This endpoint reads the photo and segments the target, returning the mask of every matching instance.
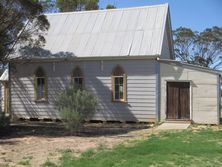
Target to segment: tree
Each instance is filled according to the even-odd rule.
[[[44,13],[54,13],[58,12],[58,9],[56,7],[56,0],[38,0],[41,5],[42,5]]]
[[[1,0],[0,3],[0,57],[0,61],[3,62],[8,58],[9,53],[13,51],[13,46],[18,43],[24,43],[30,46],[41,46],[45,41],[44,37],[41,34],[49,28],[49,24],[46,18],[43,14],[43,9],[40,3],[36,0]],[[37,34],[34,37],[33,34]]]
[[[85,3],[86,1],[85,6],[85,10],[98,10],[99,8],[99,4],[98,6],[99,0],[86,0]]]
[[[74,86],[73,86],[69,88],[68,88],[60,94],[58,96],[56,104],[58,107],[60,114],[61,117],[64,122],[66,128],[72,132],[78,129],[83,124],[85,119],[91,114],[95,111],[97,103],[97,98],[95,97],[85,90]]]
[[[109,4],[107,4],[106,9],[116,9],[116,6]]]
[[[98,4],[99,0],[56,0],[56,5],[58,9],[59,7],[60,12],[69,12],[74,11],[91,10],[95,10],[99,9],[99,8]]]
[[[220,67],[222,64],[222,27],[218,27],[214,27],[205,29],[203,32],[195,32],[188,28],[181,27],[177,29],[173,32],[175,53],[176,59],[189,63],[199,65],[205,67],[216,69]]]

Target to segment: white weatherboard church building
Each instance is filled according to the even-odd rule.
[[[28,48],[19,50],[12,55],[9,64],[9,71],[8,80],[2,77],[4,93],[4,102],[2,107],[5,112],[9,112],[14,118],[60,119],[55,103],[57,94],[63,90],[73,82],[82,86],[98,98],[99,103],[95,114],[90,117],[91,120],[133,122],[153,122],[169,120],[188,120],[197,123],[218,124],[220,116],[220,72],[192,65],[184,64],[174,60],[173,46],[169,8],[167,4],[150,6],[131,8],[64,13],[46,14],[50,24],[50,30],[44,34],[46,41],[44,48]]]

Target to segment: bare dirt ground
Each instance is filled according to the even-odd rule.
[[[48,160],[52,162],[58,163],[61,156],[62,151],[66,150],[70,150],[74,153],[79,154],[84,151],[90,148],[94,148],[101,145],[111,148],[116,145],[126,141],[137,139],[141,139],[147,136],[153,132],[153,128],[149,125],[145,124],[105,124],[99,123],[95,124],[86,124],[83,129],[76,133],[72,135],[68,132],[61,126],[49,124],[33,124],[29,125],[25,124],[17,124],[10,127],[6,134],[0,136],[0,166],[31,166],[35,167],[39,166]]]

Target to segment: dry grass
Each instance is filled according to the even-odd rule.
[[[86,124],[84,129],[73,135],[72,135],[60,126],[47,126],[49,125],[41,126],[29,126],[25,125],[21,126],[15,126],[11,127],[11,133],[7,134],[0,138],[0,166],[6,165],[11,166],[29,166],[36,167],[42,164],[47,161],[58,163],[61,156],[64,150],[70,150],[76,157],[86,150],[100,146],[104,146],[110,148],[123,142],[140,138],[144,138],[152,129],[148,129],[148,125],[134,124],[129,125],[125,124],[104,124]],[[28,159],[25,157],[33,157]]]

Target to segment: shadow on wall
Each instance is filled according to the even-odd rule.
[[[126,102],[113,102],[112,99],[112,92],[110,88],[103,83],[102,82],[100,79],[96,78],[92,79],[94,80],[89,80],[87,84],[88,84],[89,90],[91,92],[98,98],[98,102],[97,111],[92,115],[90,117],[91,120],[114,121],[127,122],[138,122],[138,120],[129,108],[129,104]],[[110,76],[106,76],[104,77],[109,77]],[[111,79],[110,77],[110,81],[111,83]],[[98,77],[100,77],[99,76],[95,76]],[[100,76],[102,77],[103,77],[105,76]]]
[[[49,76],[47,87],[47,101],[43,102],[39,102],[35,101],[34,96],[34,78],[32,77],[28,77],[28,82],[27,80],[23,81],[19,79],[20,77],[16,76],[18,77],[13,77],[12,88],[13,92],[12,93],[12,113],[15,113],[16,118],[41,118],[41,119],[45,118],[58,119],[59,115],[55,105],[56,98],[59,92],[60,92],[65,89],[68,84],[70,83],[67,78],[63,77],[51,77]]]
[[[41,117],[48,118],[59,118],[58,112],[54,104],[56,100],[57,94],[66,88],[70,84],[69,77],[60,76],[50,76],[50,72],[46,71],[48,78],[47,84],[48,100],[47,102],[35,102],[33,96],[34,98],[34,78],[31,76],[32,72],[29,72],[29,76],[23,73],[19,74],[13,76],[12,89],[16,88],[12,93],[14,97],[18,97],[12,99],[12,108],[17,117],[22,118],[43,118]],[[118,121],[122,122],[129,121],[136,122],[138,121],[134,114],[130,111],[128,103],[124,103],[112,102],[111,95],[111,89],[107,86],[99,79],[96,77],[111,77],[109,76],[104,76],[99,74],[92,77],[86,78],[87,82],[86,85],[89,91],[93,94],[98,97],[99,104],[96,113],[92,116],[91,114],[91,119],[93,120],[114,121]],[[28,81],[20,79],[21,78],[25,78],[28,77]],[[69,75],[71,71],[66,71],[67,75]]]
[[[63,73],[53,73],[51,67],[47,64],[42,63],[43,68],[46,67],[47,80],[48,100],[47,102],[34,102],[34,80],[33,75],[35,70],[31,64],[32,70],[17,73],[11,72],[13,73],[12,77],[13,77],[12,87],[17,88],[12,93],[14,97],[12,99],[12,112],[16,113],[17,117],[26,118],[59,118],[58,113],[55,106],[56,96],[59,92],[65,89],[70,83],[70,75],[73,69],[76,66],[75,62],[68,64],[73,67],[70,71],[70,68],[64,69],[60,67],[59,69],[60,71],[64,70]],[[97,111],[94,115],[90,115],[92,120],[117,121],[123,122],[127,121],[138,122],[138,116],[134,114],[138,111],[135,111],[133,114],[131,104],[125,103],[112,102],[111,89],[111,71],[104,73],[98,70],[98,74],[90,75],[86,77],[86,86],[88,90],[98,97],[99,104]],[[40,48],[31,48],[27,47],[22,53],[26,58],[34,58],[38,57],[49,58],[54,58],[52,57],[61,58],[59,57],[66,58],[72,57],[75,55],[73,53],[65,52],[61,52],[54,54],[47,50]],[[143,65],[140,70],[131,70],[135,71],[129,75],[147,75],[146,70],[144,72],[144,68],[147,65]],[[98,78],[109,77],[109,84],[104,83],[103,80]],[[29,63],[29,61],[25,61],[24,65]],[[84,72],[84,67],[80,65]],[[145,113],[140,114],[141,117]],[[153,75],[153,72],[148,74]],[[29,80],[24,82],[24,79]],[[142,69],[143,73],[140,74]],[[148,98],[144,100],[150,100]],[[142,111],[145,112],[150,112],[148,111]],[[117,60],[114,64],[118,62]],[[127,65],[130,66],[131,64]]]
[[[27,88],[17,77],[13,77],[13,81],[11,83],[11,113],[12,113],[14,117],[23,118],[29,118],[27,117],[33,118],[31,117],[36,118],[34,117],[38,116],[36,109],[36,107],[32,105],[32,101],[33,101],[32,97],[29,91],[31,90],[27,90]],[[31,80],[30,81],[33,85],[33,83]]]
[[[14,116],[18,118],[50,118],[54,119],[58,117],[55,111],[55,107],[52,106],[52,101],[50,97],[51,96],[48,96],[48,100],[44,102],[39,102],[35,101],[34,96],[34,77],[32,80],[30,76],[27,82],[30,84],[24,84],[24,82],[20,80],[16,77],[13,78],[12,89],[12,100],[11,104],[12,108],[11,109]]]
[[[56,108],[55,103],[58,93],[59,93],[67,87],[70,83],[70,77],[59,75],[52,73],[53,72],[48,69],[50,69],[48,64],[42,64],[46,72],[47,78],[47,101],[43,102],[42,100],[41,102],[35,101],[34,94],[34,72],[38,65],[34,64],[36,65],[31,65],[31,69],[28,68],[22,71],[12,73],[12,78],[11,87],[12,93],[11,110],[15,118],[23,118],[30,119],[28,118],[51,119],[59,119],[59,114]],[[28,67],[23,65],[22,63],[22,67]]]
[[[26,85],[23,80],[18,79],[22,76],[17,76],[13,77],[12,88],[13,92],[12,93],[12,113],[15,113],[16,118],[45,118],[58,119],[59,115],[55,105],[56,98],[58,93],[65,89],[70,83],[67,78],[59,77],[54,78],[49,76],[48,87],[48,98],[47,102],[36,102],[33,97],[34,97],[34,77],[28,77],[28,82],[26,79]],[[109,87],[104,85],[99,79],[95,78],[87,80],[87,90],[98,98],[98,103],[97,110],[94,114],[89,117],[90,120],[113,121],[118,121],[123,122],[127,121],[138,122],[138,121],[134,114],[130,111],[128,103],[111,102],[111,91]]]
[[[22,71],[17,72],[16,65],[15,67],[12,63],[11,68],[11,79],[12,77],[11,87],[12,91],[11,92],[11,106],[12,114],[17,118],[50,118],[55,119],[59,118],[58,113],[56,111],[55,102],[57,94],[62,90],[65,89],[65,85],[67,85],[67,78],[62,77],[64,76],[57,77],[50,71],[46,70],[47,69],[51,67],[44,68],[46,72],[47,78],[47,88],[48,98],[46,102],[36,102],[34,98],[34,73],[38,66],[37,64],[36,69],[32,66],[32,68],[22,72]],[[67,58],[74,57],[74,54],[69,52],[60,52],[53,54],[48,50],[36,47],[35,48],[25,47],[20,50],[21,57],[28,60],[22,63],[22,65],[29,64],[32,57],[33,58]],[[46,67],[44,63],[39,65]]]

